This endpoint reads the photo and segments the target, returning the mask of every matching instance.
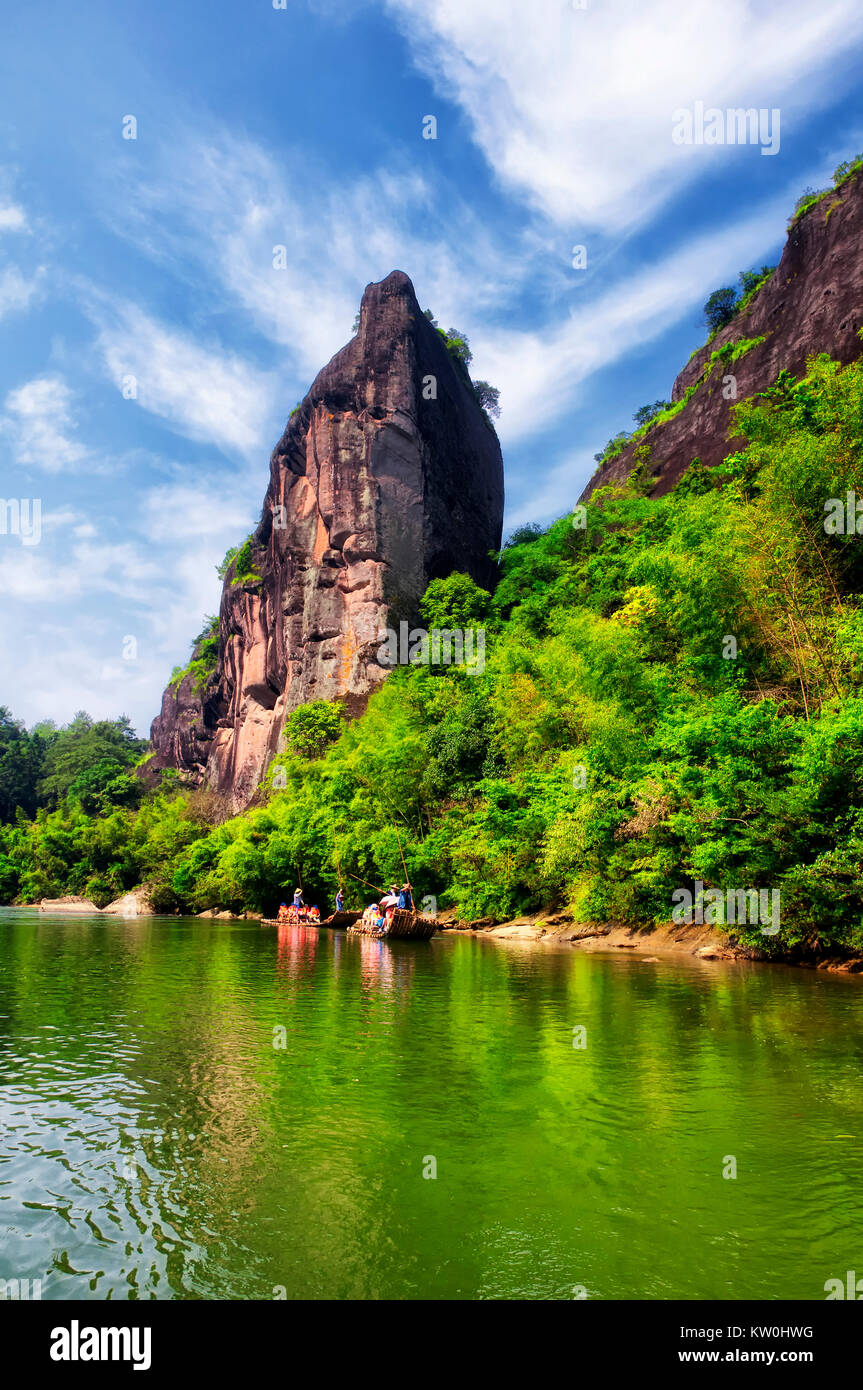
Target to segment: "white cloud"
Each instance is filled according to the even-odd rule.
[[[114,229],[160,260],[169,255],[173,268],[209,286],[209,302],[222,313],[227,302],[243,311],[256,330],[292,355],[300,393],[349,336],[364,285],[398,268],[423,278],[416,291],[444,319],[469,307],[474,314],[499,303],[501,283],[523,274],[523,248],[519,243],[507,250],[464,199],[431,184],[412,168],[381,169],[346,180],[316,182],[299,160],[284,154],[277,160],[259,145],[222,130],[198,142],[177,136],[158,154],[151,175],[113,195],[106,217],[123,207]],[[274,268],[273,247],[286,248],[285,268]]]
[[[386,0],[423,70],[464,110],[478,144],[502,184],[563,227],[613,232],[645,219],[691,180],[733,152],[721,147],[677,147],[671,141],[672,112],[700,100],[719,107],[795,108],[835,99],[838,83],[851,84],[853,72],[841,62],[863,33],[863,11],[856,0],[761,0],[727,0],[719,9],[714,0],[622,0],[578,7],[563,0],[402,0]],[[755,148],[740,153],[767,164]]]
[[[28,229],[27,217],[23,208],[14,204],[0,205],[0,232],[9,231],[24,231]]]
[[[613,284],[607,292],[574,309],[568,318],[554,326],[530,331],[502,331],[474,336],[478,369],[500,388],[503,411],[500,435],[507,444],[549,428],[574,407],[577,389],[594,371],[608,366],[645,343],[654,340],[680,319],[686,310],[703,303],[708,292],[730,275],[734,279],[741,266],[750,265],[776,237],[789,204],[787,193],[740,223],[725,226],[675,249],[662,260],[643,266],[637,273]]]
[[[223,548],[243,537],[258,520],[266,480],[260,460],[257,468],[248,470],[246,477],[221,479],[215,488],[191,479],[150,489],[135,503],[131,515],[131,525],[154,543],[178,544],[195,540],[223,543]]]
[[[261,372],[240,357],[166,325],[132,303],[107,307],[102,296],[90,298],[89,311],[99,329],[98,344],[106,369],[120,391],[127,377],[135,377],[138,405],[162,418],[185,437],[213,445],[228,453],[252,454],[264,444],[264,428],[273,405],[274,381],[271,375]]]
[[[214,569],[225,548],[225,537],[194,537],[184,542],[172,538],[163,546],[128,533],[107,543],[91,537],[69,547],[58,528],[46,532],[40,546],[27,550],[16,538],[0,539],[0,647],[16,656],[3,667],[0,700],[30,722],[48,716],[64,722],[80,707],[99,717],[113,717],[121,711],[127,712],[140,732],[147,732],[174,664],[187,660],[190,642],[199,629],[205,613],[217,611],[221,586]],[[124,642],[129,635],[137,640],[136,660],[124,660]],[[72,513],[57,513],[67,526]]]
[[[529,522],[547,522],[568,512],[575,506],[586,482],[596,469],[595,454],[585,449],[569,453],[536,476],[536,480],[523,477],[516,489],[516,498],[510,498],[506,518],[505,533],[516,527]]]
[[[8,438],[14,460],[19,466],[40,468],[48,472],[58,472],[75,466],[88,458],[88,451],[70,435],[75,425],[72,409],[72,392],[65,382],[58,376],[46,376],[33,379],[8,393],[4,405],[5,414],[0,419],[0,433]]]
[[[0,318],[12,313],[26,309],[37,294],[40,287],[41,271],[33,279],[27,279],[16,267],[8,266],[0,274]]]

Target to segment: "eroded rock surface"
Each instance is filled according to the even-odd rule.
[[[792,225],[778,268],[746,308],[691,358],[675,380],[671,401],[680,401],[702,375],[712,353],[742,339],[765,338],[732,365],[717,364],[676,417],[649,430],[644,437],[598,469],[581,496],[584,501],[597,486],[624,481],[636,464],[635,453],[640,444],[650,448],[647,469],[657,479],[651,495],[660,496],[672,488],[697,456],[706,466],[715,466],[745,442],[731,437],[733,401],[723,398],[723,377],[734,374],[738,401],[772,385],[782,369],[801,376],[808,356],[821,351],[846,364],[862,353],[858,331],[863,324],[863,173],[857,173],[832,194],[817,203]]]
[[[318,375],[271,455],[269,485],[251,553],[258,579],[236,582],[234,567],[227,573],[221,606],[218,671],[200,691],[191,675],[164,695],[161,713],[152,726],[154,753],[146,771],[171,767],[229,797],[235,809],[248,803],[277,748],[286,714],[312,699],[342,700],[349,714],[357,713],[390,669],[377,658],[386,628],[418,620],[418,602],[430,579],[458,570],[489,586],[495,578],[488,552],[500,546],[503,509],[503,468],[497,435],[439,334],[421,312],[409,277],[397,270],[364,292],[358,333]]]

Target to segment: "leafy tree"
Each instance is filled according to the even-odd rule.
[[[6,706],[0,708],[0,823],[13,820],[18,807],[27,815],[34,815],[38,802],[36,787],[44,764],[46,741],[41,733],[28,734],[22,722],[14,718]]]
[[[657,400],[651,404],[643,405],[634,413],[633,418],[637,426],[641,427],[647,424],[657,415],[669,407],[670,402],[663,400]]]
[[[447,350],[450,354],[464,369],[466,374],[472,360],[472,354],[467,336],[457,329],[451,328],[444,333],[439,329],[444,339]]]
[[[488,615],[492,595],[476,584],[470,576],[460,573],[453,573],[447,577],[431,581],[420,603],[421,612],[428,629],[450,630],[460,628],[465,629],[482,623]]]
[[[740,272],[739,279],[742,297],[748,296],[761,286],[772,274],[775,267],[763,265],[759,270],[749,270]]]
[[[147,741],[138,739],[126,715],[114,720],[95,721],[85,712],[78,712],[70,724],[56,733],[46,749],[42,774],[37,788],[40,806],[56,806],[67,795],[79,776],[105,760],[116,766],[117,772],[121,773],[135,764],[147,747]]]
[[[704,309],[705,320],[711,333],[714,333],[729,323],[734,316],[738,306],[737,291],[732,287],[723,287],[712,292],[705,304]]]
[[[328,745],[338,739],[345,725],[340,705],[321,700],[317,700],[298,706],[287,718],[284,728],[285,745],[294,753],[305,758],[315,758],[320,756]]]
[[[540,537],[543,533],[543,528],[537,523],[525,523],[519,527],[515,528],[505,543],[505,548],[527,544]]]
[[[484,380],[478,380],[473,383],[474,394],[480,406],[489,415],[499,418],[500,414],[500,390],[492,386]]]
[[[629,432],[621,431],[610,439],[602,451],[594,455],[596,462],[601,463],[607,461],[621,453],[631,440],[632,436]]]
[[[219,578],[224,581],[230,567],[235,560],[239,552],[239,547],[235,546],[229,548],[220,564],[216,567]]]

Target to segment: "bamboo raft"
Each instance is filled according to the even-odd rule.
[[[379,930],[362,923],[361,914],[337,914],[343,916],[353,916],[357,920],[347,927],[348,932],[383,939],[400,939],[429,940],[437,930],[437,923],[435,919],[422,916],[414,911],[406,909],[395,909],[388,929]]]
[[[325,921],[325,925],[334,928],[350,928],[361,919],[362,913],[358,911],[341,910],[343,911],[336,911],[329,917]]]
[[[289,919],[278,920],[278,918],[274,919],[260,918],[261,925],[272,926],[292,925],[306,927],[318,927],[322,925],[331,925],[328,918],[326,923],[320,922],[304,921],[296,922]]]
[[[337,911],[321,922],[313,923],[309,922],[289,923],[275,919],[261,918],[261,925],[270,926],[294,925],[302,927],[312,927],[345,928],[349,933],[369,936],[378,939],[400,939],[429,940],[437,930],[437,920],[406,909],[395,909],[388,930],[379,930],[363,924],[361,911]]]

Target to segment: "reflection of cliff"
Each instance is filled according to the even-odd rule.
[[[382,629],[417,617],[418,602],[429,580],[459,569],[486,585],[494,579],[488,552],[500,546],[503,505],[502,461],[496,434],[437,331],[422,314],[409,278],[398,270],[364,292],[357,335],[322,369],[273,452],[263,514],[238,581],[234,564],[226,578],[220,613],[218,669],[200,693],[192,673],[166,693],[152,731],[155,754],[146,771],[175,766],[230,797],[236,808],[248,802],[276,748],[285,715],[298,704],[314,699],[342,699],[349,711],[358,710],[387,672],[377,661]]]

